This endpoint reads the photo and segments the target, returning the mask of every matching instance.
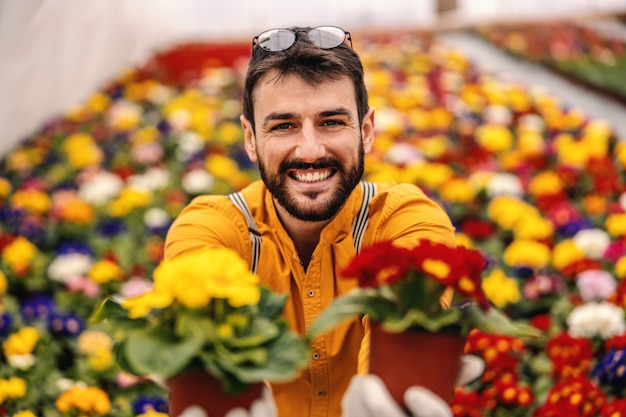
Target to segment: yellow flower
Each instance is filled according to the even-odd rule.
[[[438,189],[442,184],[449,180],[454,176],[454,172],[451,167],[445,164],[433,163],[425,163],[418,166],[418,181],[423,184],[428,188],[434,190]]]
[[[93,281],[99,284],[103,284],[112,281],[118,281],[123,279],[124,275],[123,271],[118,264],[114,262],[107,259],[99,261],[92,265],[88,273],[88,277]]]
[[[528,186],[528,193],[534,197],[538,197],[546,195],[552,195],[560,193],[563,189],[563,183],[556,173],[550,171],[546,171],[538,174],[532,178]]]
[[[34,189],[22,189],[16,191],[11,197],[11,205],[16,209],[23,209],[29,212],[42,214],[48,212],[51,206],[51,201],[48,195],[42,191]]]
[[[138,145],[154,143],[160,139],[161,135],[160,131],[156,127],[152,126],[148,126],[142,128],[137,131],[131,136],[130,140],[134,145]]]
[[[520,300],[521,296],[518,283],[514,278],[507,277],[502,269],[496,268],[490,274],[483,279],[482,286],[489,300],[491,300],[497,307],[502,308],[509,304],[517,303]]]
[[[113,341],[110,336],[106,333],[102,331],[90,330],[85,330],[79,335],[78,340],[78,351],[83,354],[89,355],[97,352],[102,349],[106,349],[111,350],[113,347]]]
[[[552,264],[557,270],[561,270],[574,263],[585,259],[585,254],[572,239],[566,239],[556,244],[553,249]]]
[[[158,412],[153,410],[149,410],[137,416],[138,417],[169,417],[169,414]]]
[[[87,359],[89,366],[94,370],[100,372],[104,371],[110,368],[114,362],[113,357],[112,350],[106,349],[101,349],[96,352],[89,355]]]
[[[168,306],[175,300],[189,308],[198,308],[206,306],[214,298],[226,299],[231,306],[238,307],[257,303],[260,297],[259,281],[258,276],[250,272],[247,263],[234,251],[224,248],[207,248],[202,250],[190,252],[172,259],[165,260],[158,265],[153,274],[154,286],[151,290],[139,296],[125,299],[122,303],[123,307],[129,311],[129,315],[135,318],[144,316],[149,313],[152,308],[163,308]]]
[[[66,138],[62,148],[71,167],[75,169],[79,169],[91,166],[97,165],[104,160],[104,153],[98,146],[96,142],[92,136],[86,133],[81,132],[79,133],[74,133]]]
[[[216,132],[215,137],[219,138],[220,143],[223,143],[229,145],[233,145],[242,141],[243,139],[243,131],[240,124],[229,121],[225,121],[218,126]]]
[[[91,386],[85,387],[74,385],[59,396],[55,402],[56,408],[63,413],[68,413],[74,410],[78,411],[80,415],[85,414],[98,414],[105,415],[109,413],[111,408],[111,403],[108,394],[100,388]]]
[[[10,377],[6,379],[0,379],[0,404],[4,403],[8,399],[16,399],[24,397],[26,394],[27,386],[26,381],[20,378],[16,377]]]
[[[618,161],[622,168],[626,168],[626,142],[619,142],[615,145],[615,149],[614,152],[616,160]]]
[[[468,235],[463,233],[457,232],[455,235],[456,246],[460,246],[465,247],[469,249],[473,249],[474,245],[472,240]]]
[[[615,272],[616,276],[620,279],[622,279],[626,278],[626,256],[622,256],[616,263],[615,268]]]
[[[6,276],[2,270],[0,270],[0,296],[3,294],[5,294],[8,288],[8,281]]]
[[[37,415],[33,412],[29,410],[22,410],[12,415],[12,417],[37,417]]]
[[[615,213],[608,216],[605,221],[605,226],[606,230],[610,235],[614,237],[618,237],[626,235],[626,213]]]
[[[516,239],[521,239],[540,240],[552,237],[554,233],[554,224],[548,219],[543,218],[533,214],[532,214],[521,219],[513,228],[513,232]]]
[[[511,148],[513,141],[513,134],[507,126],[492,124],[486,124],[478,127],[475,134],[476,142],[483,148],[492,153],[499,153]]]
[[[90,97],[89,97],[85,104],[85,108],[95,113],[101,113],[105,111],[109,106],[111,101],[108,95],[101,92],[97,92]]]
[[[536,241],[524,239],[519,239],[513,241],[505,250],[503,254],[503,260],[508,266],[515,267],[522,267],[541,268],[549,264],[551,253],[550,248],[546,245]]]
[[[65,221],[80,224],[88,224],[92,222],[95,216],[95,211],[91,205],[82,199],[76,198],[66,202],[60,210],[59,217]]]
[[[125,216],[137,208],[145,207],[150,204],[152,200],[152,196],[149,192],[128,187],[123,189],[119,196],[114,200],[109,203],[108,212],[112,217],[121,217]]]
[[[32,353],[39,339],[39,332],[33,327],[22,327],[16,332],[11,334],[3,343],[3,351],[5,356],[18,355],[24,355]]]
[[[27,270],[30,265],[38,253],[38,248],[25,238],[21,236],[19,236],[5,247],[2,253],[2,260],[7,265],[16,273],[21,273]]]
[[[535,207],[528,204],[523,201],[513,197],[505,195],[500,195],[491,200],[487,208],[487,212],[489,219],[490,219],[499,225],[499,227],[505,230],[513,230],[523,219],[536,218],[540,216],[539,212]]]
[[[444,183],[439,189],[440,196],[445,202],[452,203],[466,203],[471,201],[475,196],[475,192],[469,181],[464,178],[454,178]]]
[[[12,189],[11,182],[4,178],[0,178],[0,198],[4,199],[5,198],[11,193]]]

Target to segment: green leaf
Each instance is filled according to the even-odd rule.
[[[497,308],[492,307],[486,312],[479,306],[475,304],[470,304],[461,310],[469,319],[473,326],[484,332],[497,334],[501,334],[523,338],[538,338],[542,333],[536,328],[530,325],[513,321]]]
[[[446,327],[454,325],[458,323],[462,313],[457,309],[450,309],[438,314],[435,316],[427,316],[424,312],[417,310],[410,310],[402,317],[398,319],[386,319],[381,321],[383,328],[391,332],[401,332],[413,327],[419,327],[432,332],[437,332]]]
[[[122,347],[122,353],[128,366],[140,375],[155,373],[168,377],[178,374],[187,367],[202,348],[204,340],[194,335],[178,340],[166,335],[160,329],[154,329],[149,331],[137,331],[130,334]]]
[[[249,347],[259,346],[278,336],[279,332],[279,327],[268,319],[263,317],[255,317],[250,329],[250,334],[235,338],[230,339],[226,342],[229,346],[242,348]]]
[[[220,367],[233,374],[240,380],[244,382],[257,382],[265,380],[273,382],[286,382],[295,378],[299,373],[301,369],[307,365],[309,359],[310,353],[308,346],[296,333],[290,331],[284,332],[267,346],[267,362],[262,366],[255,366],[249,363],[241,366],[235,366],[229,362],[223,361],[218,357],[216,360]]]
[[[259,314],[260,315],[269,319],[273,319],[278,317],[282,314],[286,300],[287,300],[288,296],[287,294],[277,294],[272,291],[266,287],[261,286],[261,297],[258,304]]]
[[[262,366],[267,362],[268,356],[267,348],[263,346],[236,351],[227,349],[224,345],[219,344],[215,346],[216,356],[218,362],[225,361],[228,363],[235,365],[239,365],[248,363],[257,366]]]

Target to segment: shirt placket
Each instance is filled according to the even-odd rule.
[[[319,336],[311,343],[311,350],[312,354],[309,368],[310,372],[312,394],[311,411],[311,417],[325,417],[328,415],[329,403],[329,387],[328,360],[326,350],[326,343],[325,336]],[[316,317],[321,313],[322,305],[320,282],[321,278],[319,262],[312,258],[305,276],[303,289],[304,293],[302,297],[303,301],[303,308],[305,323],[307,329]]]

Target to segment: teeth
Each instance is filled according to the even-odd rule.
[[[329,177],[331,173],[330,171],[319,172],[315,172],[299,173],[294,173],[294,176],[298,181],[311,183],[325,180]]]

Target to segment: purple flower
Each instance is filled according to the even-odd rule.
[[[51,296],[44,294],[36,294],[29,297],[22,302],[21,307],[21,314],[26,322],[30,322],[36,319],[49,317],[53,312],[55,305]]]

